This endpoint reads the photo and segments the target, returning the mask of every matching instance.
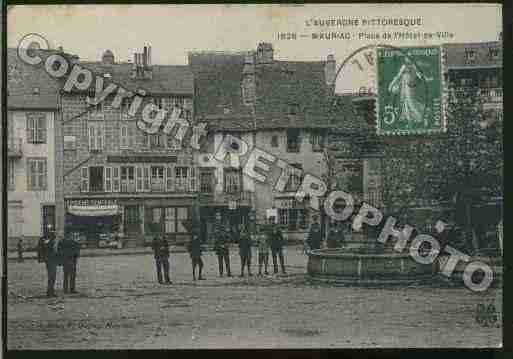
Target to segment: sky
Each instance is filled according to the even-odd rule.
[[[131,60],[135,51],[142,52],[142,46],[152,45],[152,62],[156,64],[186,64],[188,51],[246,51],[255,49],[258,43],[264,41],[273,43],[275,58],[283,60],[304,61],[323,60],[332,53],[339,64],[352,52],[363,46],[375,43],[385,43],[396,46],[438,45],[442,43],[495,41],[502,30],[501,6],[496,4],[380,4],[310,4],[294,6],[288,5],[67,5],[11,6],[8,10],[8,47],[15,47],[25,34],[35,32],[45,37],[54,48],[62,46],[66,52],[77,54],[83,60],[99,60],[106,49],[112,50],[118,62]],[[371,39],[367,36],[359,38],[360,33],[372,34],[385,32],[401,32],[425,33],[448,32],[453,34],[452,38],[421,40],[395,40]],[[361,20],[375,18],[421,18],[421,26],[396,26],[362,25]],[[311,26],[315,19],[327,19],[360,20],[359,26]],[[333,32],[349,34],[350,39],[322,40],[310,38],[312,33]],[[281,40],[277,37],[281,33],[297,33],[297,40]],[[355,72],[351,78],[360,76]],[[300,33],[308,36],[299,38]]]

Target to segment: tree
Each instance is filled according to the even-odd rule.
[[[398,140],[390,139],[383,144],[382,173],[382,193],[385,210],[400,220],[406,216],[409,208],[437,201],[453,201],[455,210],[455,220],[462,228],[467,247],[478,251],[479,244],[477,240],[476,231],[478,226],[472,215],[472,208],[491,196],[501,196],[503,183],[502,173],[503,161],[502,138],[502,119],[493,120],[484,108],[480,94],[477,90],[471,90],[458,97],[455,91],[450,91],[447,109],[447,131],[443,134]]]

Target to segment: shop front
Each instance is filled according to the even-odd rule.
[[[65,226],[64,230],[65,236],[70,236],[80,239],[84,245],[97,248],[102,240],[109,240],[119,235],[121,220],[121,212],[116,200],[108,199],[78,199],[76,200],[67,200],[66,205]]]

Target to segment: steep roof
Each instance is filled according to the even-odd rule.
[[[7,102],[8,109],[27,109],[54,110],[59,107],[58,102],[59,92],[61,85],[58,80],[48,75],[44,68],[44,64],[33,65],[27,64],[18,57],[17,49],[13,48],[8,48],[7,55],[7,89],[8,93]],[[57,51],[39,50],[35,50],[43,59],[53,54]]]
[[[84,67],[99,75],[111,74],[108,82],[114,82],[122,86],[128,90],[135,91],[140,89],[145,91],[150,94],[161,95],[176,95],[189,96],[194,94],[194,80],[191,70],[185,65],[152,65],[153,74],[151,79],[131,79],[132,68],[132,64],[128,63],[122,63],[108,64],[100,62],[79,62]]]
[[[329,124],[326,103],[328,96],[324,72],[324,62],[308,62],[274,61],[270,63],[255,65],[256,93],[255,114],[252,113],[252,107],[244,105],[242,91],[242,84],[244,65],[244,59],[250,52],[245,53],[195,53],[189,54],[189,63],[194,74],[196,85],[195,110],[196,116],[199,120],[208,121],[213,128],[228,130],[248,130],[286,128],[328,128]],[[289,114],[289,106],[296,104],[300,107],[295,114]]]
[[[373,133],[375,129],[374,125],[370,124],[357,115],[355,106],[355,102],[361,99],[367,99],[358,94],[348,93],[346,94],[336,94],[333,100],[333,114],[332,131],[339,133],[355,134],[359,133],[364,134]]]
[[[445,65],[447,68],[462,67],[489,67],[491,66],[502,67],[502,42],[484,42],[480,43],[464,43],[446,44],[442,46],[445,54]],[[469,51],[474,51],[474,59],[467,59],[466,53]],[[489,55],[491,50],[498,50],[498,56],[494,57]]]

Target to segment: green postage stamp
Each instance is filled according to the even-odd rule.
[[[443,91],[443,80],[441,66],[441,49],[437,46],[425,47],[377,48],[377,79],[378,83],[377,122],[377,132],[381,135],[408,135],[437,133],[445,131],[445,120],[442,97]]]

